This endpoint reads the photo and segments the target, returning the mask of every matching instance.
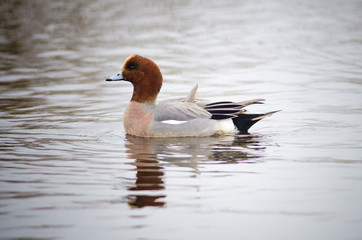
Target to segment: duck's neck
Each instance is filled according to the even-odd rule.
[[[149,114],[153,113],[154,110],[156,105],[155,101],[139,102],[131,100],[129,104],[129,105],[133,106],[137,106],[141,112],[142,111],[145,114]]]
[[[131,101],[136,101],[134,102],[142,103],[155,102],[158,94],[162,86],[162,76],[159,71],[159,73],[154,76],[152,75],[148,76],[141,80],[132,82],[134,88],[133,95]]]
[[[132,95],[131,102],[146,104],[151,104],[155,102],[157,98],[158,93],[159,89],[157,92],[155,90],[149,89],[137,89],[135,88]]]

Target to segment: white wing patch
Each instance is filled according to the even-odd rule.
[[[188,121],[184,121],[172,120],[165,120],[161,122],[163,123],[175,125],[182,124],[182,123],[186,123]]]

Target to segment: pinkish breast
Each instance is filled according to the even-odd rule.
[[[128,105],[125,111],[124,118],[124,126],[126,133],[127,133],[131,135],[143,137],[149,136],[149,126],[151,123],[153,119],[153,105],[146,104],[134,102],[135,101],[131,101]]]

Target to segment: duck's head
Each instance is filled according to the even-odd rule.
[[[152,60],[135,54],[128,57],[125,61],[122,68],[122,72],[105,80],[108,81],[120,81],[122,80],[131,82],[134,88],[133,95],[131,101],[139,102],[140,103],[153,102],[155,101],[160,90],[162,85],[162,75],[157,65]]]

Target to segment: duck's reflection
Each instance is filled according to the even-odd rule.
[[[136,180],[128,189],[128,204],[132,207],[140,208],[150,206],[162,207],[166,204],[165,199],[164,166],[173,166],[186,167],[191,169],[198,174],[200,165],[208,163],[226,163],[253,162],[261,156],[258,152],[266,147],[261,142],[262,137],[255,135],[247,135],[201,138],[140,138],[127,135],[125,145],[128,158],[132,160],[131,164],[135,166],[136,171]]]
[[[163,178],[164,174],[163,169],[159,164],[159,160],[151,147],[150,141],[153,139],[134,137],[127,134],[126,139],[127,140],[125,145],[130,159],[135,159],[134,163],[130,163],[135,165],[137,173],[136,174],[136,180],[134,186],[129,187],[128,190],[132,193],[128,195],[128,203],[131,207],[135,207],[139,208],[147,206],[152,206],[161,207],[165,205],[165,203],[162,199],[166,197],[162,194],[151,194],[152,190],[153,191],[158,192],[164,189],[164,185]],[[146,192],[150,193],[150,194],[142,194]],[[138,191],[140,194],[137,194],[136,191]]]

